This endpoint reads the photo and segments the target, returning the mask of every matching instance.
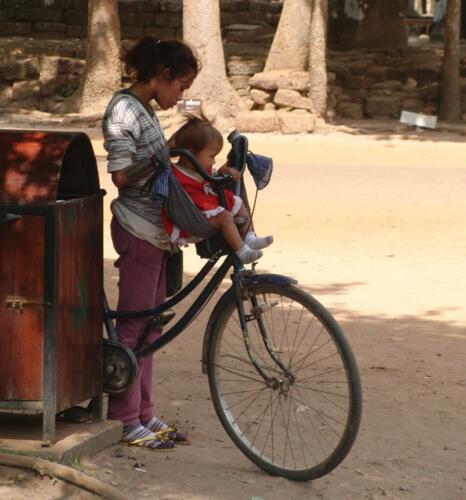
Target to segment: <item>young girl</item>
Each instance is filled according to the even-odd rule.
[[[150,104],[154,98],[163,110],[174,106],[185,90],[190,87],[199,70],[199,64],[190,47],[178,40],[161,41],[153,36],[145,36],[126,55],[127,74],[133,75],[135,80],[129,88],[116,93],[107,107],[102,124],[105,148],[108,153],[108,170],[118,191],[118,196],[111,204],[113,218],[111,224],[112,239],[119,257],[115,264],[119,271],[119,287],[118,310],[140,310],[154,307],[165,300],[165,271],[167,255],[171,245],[163,226],[159,207],[155,205],[142,188],[153,175],[152,158],[162,152],[168,155],[167,144],[158,120]],[[186,434],[169,427],[155,415],[152,390],[152,355],[140,359],[137,378],[128,390],[121,394],[110,394],[108,408],[108,418],[121,421],[123,425],[123,442],[154,451],[172,451],[175,444],[189,444]],[[118,319],[116,325],[119,340],[131,349],[135,346],[148,319]],[[161,335],[161,329],[154,329],[147,340],[151,342]]]
[[[178,164],[172,166],[173,173],[197,207],[203,212],[211,226],[220,231],[228,244],[236,253],[241,262],[246,264],[258,260],[263,254],[261,250],[273,242],[273,236],[257,237],[251,227],[249,214],[242,200],[227,189],[224,190],[226,201],[226,209],[220,206],[218,197],[212,185],[202,177],[185,157],[181,157]],[[220,132],[212,126],[210,122],[205,119],[190,117],[187,123],[176,132],[173,138],[175,147],[186,149],[191,152],[199,164],[207,173],[211,176],[216,155],[223,149],[223,138]],[[198,241],[202,238],[193,237],[173,224],[170,219],[163,214],[164,225],[172,243],[188,243]],[[238,227],[235,222],[235,216],[242,222]]]

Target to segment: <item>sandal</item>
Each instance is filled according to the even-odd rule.
[[[167,440],[157,439],[152,436],[147,436],[147,437],[136,439],[132,441],[123,441],[121,442],[129,446],[136,446],[156,452],[172,452],[176,450],[174,444]],[[155,445],[145,444],[146,443],[151,443],[151,441]]]
[[[178,431],[177,426],[172,426],[165,429],[158,431],[154,433],[162,442],[167,441],[172,442],[177,445],[190,445],[191,443],[189,439],[185,433]]]

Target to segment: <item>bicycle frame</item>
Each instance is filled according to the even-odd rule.
[[[232,266],[234,269],[234,274],[241,273],[245,271],[244,267],[233,253],[229,253],[226,257],[224,261],[189,308],[177,322],[173,327],[156,340],[145,346],[135,350],[134,354],[138,358],[140,358],[157,351],[179,335],[197,315],[204,306],[221,283]],[[112,340],[117,340],[117,335],[112,320],[113,319],[123,318],[130,319],[156,316],[166,311],[179,303],[196,288],[212,269],[222,256],[214,256],[208,261],[194,278],[174,296],[162,304],[153,308],[137,311],[116,311],[110,309],[104,293],[104,322],[108,336]]]
[[[231,267],[233,266],[232,285],[229,291],[234,293],[241,327],[247,352],[252,364],[261,376],[269,383],[270,379],[258,363],[251,349],[247,327],[248,319],[245,314],[243,302],[244,290],[248,282],[242,279],[247,271],[234,252],[230,251],[221,265],[189,308],[171,329],[149,344],[144,346],[144,342],[153,326],[149,319],[133,352],[137,359],[157,351],[177,337],[196,317],[220,285]],[[153,308],[137,311],[116,311],[110,309],[105,293],[103,298],[104,312],[104,323],[109,339],[118,341],[114,325],[112,319],[154,318],[157,322],[157,317],[179,303],[193,291],[204,279],[221,257],[220,251],[210,259],[190,282],[169,300]],[[189,160],[202,177],[216,185],[220,186],[230,179],[230,176],[211,177],[198,165],[196,160],[190,152],[182,149],[175,149],[170,151],[172,156],[184,156]],[[237,157],[237,169],[243,173],[246,161],[247,138],[238,134],[232,137],[232,145]],[[266,332],[259,314],[254,317],[258,323],[262,338],[267,350],[274,361],[288,378],[289,372],[272,349]],[[274,282],[285,282],[290,284],[296,282],[290,278],[276,275],[257,275],[253,272],[247,275],[253,275],[260,281],[265,279]],[[243,200],[249,208],[246,191],[243,182],[237,182],[236,187],[236,194],[241,193]],[[253,297],[253,304],[257,305],[257,299]],[[223,207],[225,200],[220,200]],[[206,338],[210,337],[207,331]],[[204,340],[204,351],[206,345]]]
[[[258,274],[246,270],[235,254],[232,252],[227,254],[224,261],[201,292],[188,309],[172,328],[148,345],[136,347],[134,351],[135,358],[141,358],[157,351],[166,345],[183,332],[199,313],[220,285],[231,267],[233,267],[232,286],[226,291],[218,302],[212,313],[211,317],[215,317],[219,306],[226,297],[233,293],[235,297],[239,319],[247,352],[251,362],[257,371],[268,384],[273,380],[268,376],[259,364],[250,348],[249,336],[246,323],[249,319],[245,313],[242,299],[248,286],[253,283],[268,282],[279,284],[295,284],[296,280],[285,276],[270,274]],[[211,258],[193,279],[174,296],[162,304],[153,308],[137,311],[119,311],[111,310],[104,293],[104,322],[108,336],[112,340],[118,341],[112,319],[152,317],[159,315],[179,303],[185,298],[196,288],[212,269],[222,255],[218,255]],[[260,317],[254,317],[258,322],[259,327],[264,344],[271,357],[287,377],[292,376],[271,347]],[[204,340],[203,355],[203,372],[205,368],[206,351],[210,337],[210,331],[208,327]],[[257,303],[257,298],[253,297],[253,305]]]

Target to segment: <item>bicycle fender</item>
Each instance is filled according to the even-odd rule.
[[[245,279],[246,286],[247,285],[258,283],[270,283],[278,285],[293,285],[299,283],[295,279],[283,275],[273,274],[253,274],[249,276]]]

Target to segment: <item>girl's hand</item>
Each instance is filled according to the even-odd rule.
[[[151,173],[154,171],[154,167],[151,164],[146,167],[141,169],[134,169],[134,167],[130,167],[121,171],[117,171],[112,173],[112,182],[117,188],[122,189],[136,182],[138,179]]]
[[[225,164],[217,170],[217,173],[224,175],[230,175],[235,182],[239,181],[241,177],[241,173],[236,169],[228,166],[228,164]]]

